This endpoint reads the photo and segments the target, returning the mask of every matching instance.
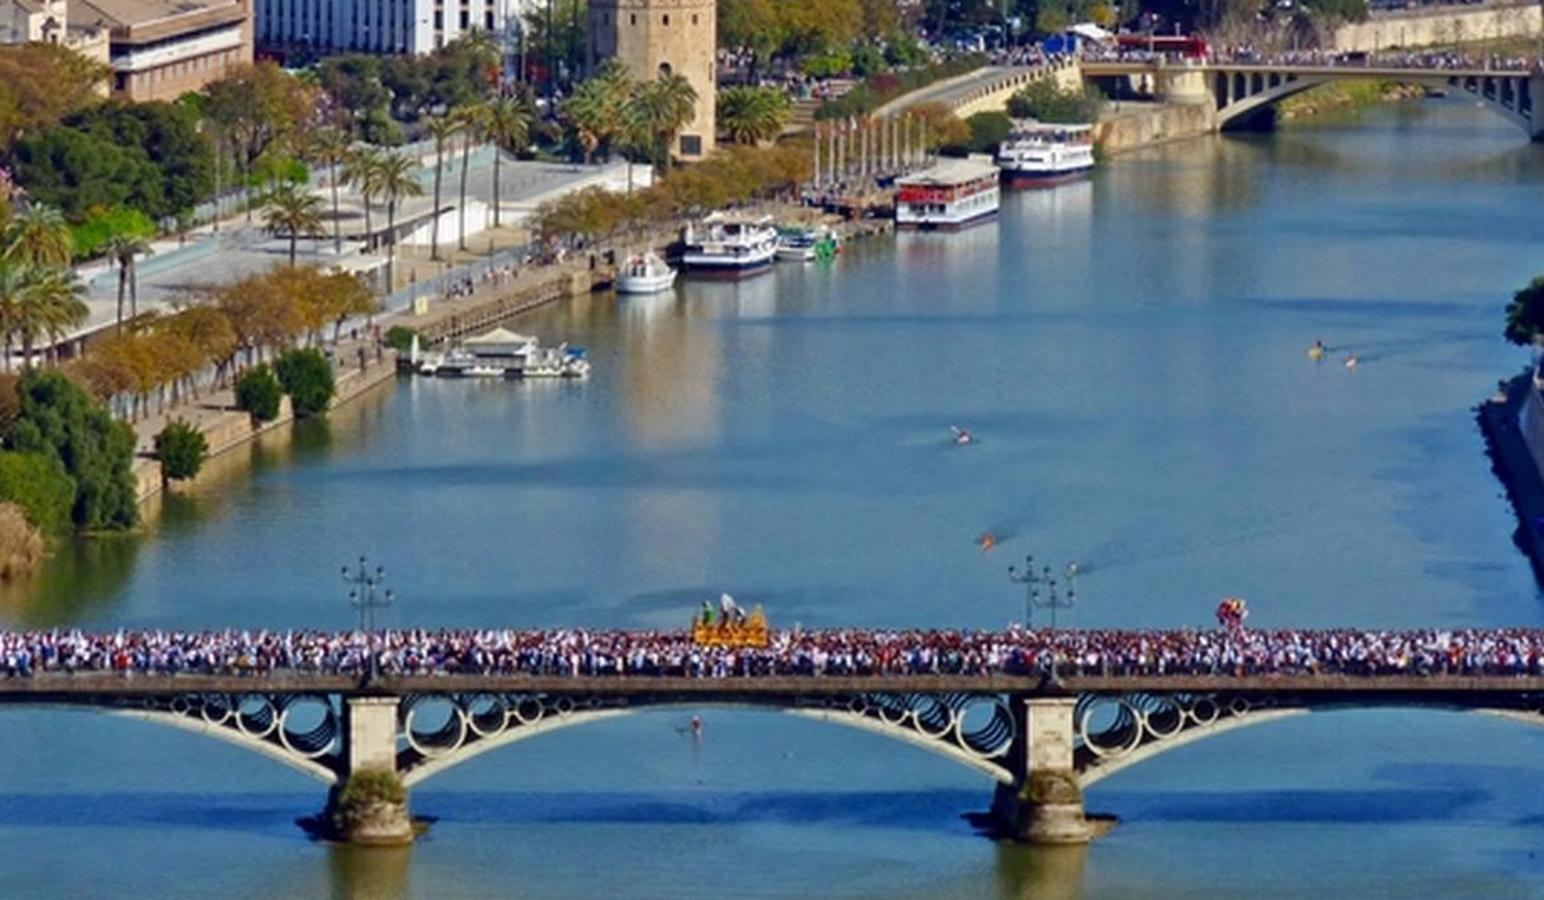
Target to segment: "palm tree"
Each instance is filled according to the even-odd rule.
[[[28,266],[0,255],[0,331],[3,335],[5,348],[4,357],[4,371],[9,373],[11,369],[11,358],[24,298],[30,287]]]
[[[123,320],[125,293],[129,296],[131,307],[131,318],[137,318],[137,257],[152,252],[149,244],[141,237],[128,233],[119,233],[110,238],[102,248],[105,254],[116,262],[118,269],[118,281],[116,323],[117,328],[121,330]]]
[[[343,161],[341,176],[360,195],[364,211],[366,239],[367,245],[374,247],[374,238],[372,220],[372,200],[379,195],[376,174],[380,167],[382,152],[379,148],[369,145],[352,148]]]
[[[56,355],[58,342],[72,329],[84,323],[89,316],[89,308],[81,298],[86,288],[71,270],[59,266],[36,270],[30,294],[37,312],[42,333],[49,340],[48,354]]]
[[[263,208],[263,220],[265,229],[276,236],[282,233],[288,236],[288,259],[290,267],[295,267],[298,240],[302,235],[313,238],[324,236],[321,217],[321,199],[308,191],[302,190],[291,184],[284,184],[269,193]]]
[[[501,226],[500,176],[500,164],[503,149],[508,148],[512,151],[527,143],[530,120],[522,104],[512,97],[500,96],[488,104],[483,122],[485,138],[493,144],[494,157],[493,188],[493,222],[495,229]]]
[[[430,118],[427,125],[428,130],[434,139],[436,160],[435,164],[433,188],[433,202],[431,232],[431,260],[440,260],[438,246],[443,159],[446,143],[461,130],[462,125],[454,116],[445,115]]]
[[[396,242],[395,219],[397,204],[400,199],[423,195],[423,189],[416,178],[417,164],[409,158],[395,154],[383,154],[376,172],[376,186],[380,196],[386,199],[390,242],[387,261],[387,284],[394,287],[393,272]]]
[[[335,253],[341,254],[341,221],[339,213],[339,167],[350,157],[350,142],[347,136],[341,129],[330,128],[322,131],[317,137],[314,147],[314,152],[317,159],[329,167],[332,205],[333,231]]]
[[[85,290],[73,273],[61,267],[44,267],[14,262],[0,263],[0,315],[3,315],[7,349],[7,368],[9,368],[9,349],[18,338],[21,344],[24,366],[31,367],[34,348],[41,339],[48,339],[51,345],[72,328],[82,323],[90,313],[80,296]]]
[[[68,266],[73,254],[73,236],[61,213],[56,208],[36,203],[29,203],[21,214],[14,217],[0,234],[0,255],[31,265]]]
[[[608,145],[613,137],[621,129],[628,97],[629,85],[619,66],[613,67],[608,63],[608,68],[579,84],[563,106],[563,114],[573,129],[584,153],[584,162],[588,164],[601,146]]]
[[[727,132],[732,143],[753,144],[771,140],[780,134],[790,114],[790,102],[786,93],[776,88],[737,86],[720,91],[717,100],[717,117],[719,126]]]
[[[695,117],[696,92],[687,79],[673,72],[662,71],[654,81],[643,83],[634,91],[630,107],[637,119],[637,125],[651,137],[653,159],[658,172],[668,167],[672,147],[681,128]]]
[[[486,109],[481,105],[466,105],[451,110],[450,117],[457,120],[462,139],[461,167],[459,181],[458,226],[458,248],[463,251],[467,250],[465,222],[467,185],[470,151],[473,140],[482,136],[486,117]]]

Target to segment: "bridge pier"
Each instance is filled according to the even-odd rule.
[[[1002,830],[1013,838],[1036,844],[1062,845],[1087,843],[1093,835],[1086,817],[1081,789],[1074,767],[1074,698],[1016,699],[1015,715],[1020,717],[1020,741],[1014,752],[1015,782],[1011,785],[999,783],[993,803],[993,814]]]
[[[343,771],[329,793],[327,807],[321,818],[331,836],[362,844],[390,845],[411,843],[415,836],[406,796],[397,773],[397,741],[400,698],[393,696],[357,696],[345,698],[343,712]]]

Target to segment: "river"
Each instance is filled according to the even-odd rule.
[[[1023,616],[1023,594],[1005,570],[1024,556],[1084,569],[1063,625],[1205,626],[1219,596],[1247,596],[1256,626],[1541,625],[1544,613],[1470,410],[1526,357],[1500,340],[1501,307],[1544,263],[1544,153],[1494,116],[1460,100],[1379,108],[1270,135],[1190,141],[1126,156],[1087,183],[1007,197],[1001,221],[954,236],[910,235],[853,246],[834,266],[790,267],[742,285],[690,284],[657,299],[592,298],[522,320],[518,328],[588,346],[596,369],[586,384],[505,384],[412,380],[216,463],[211,477],[175,493],[146,535],[62,548],[37,586],[0,596],[0,624],[18,625],[343,627],[352,621],[337,568],[362,552],[385,565],[398,598],[383,620],[394,625],[677,627],[721,589],[765,605],[774,624],[999,626]],[[960,815],[985,808],[992,786],[977,773],[890,740],[784,716],[706,709],[700,743],[683,733],[687,712],[651,713],[570,730],[481,757],[427,781],[413,795],[414,811],[438,821],[411,851],[350,851],[307,842],[292,820],[320,808],[324,791],[301,775],[209,739],[92,713],[5,712],[0,744],[0,896],[371,897],[591,896],[1108,897],[1537,896],[1544,892],[1544,732],[1474,716],[1397,710],[1316,714],[1203,741],[1114,775],[1088,791],[1089,809],[1122,817],[1114,833],[1083,850],[1037,851],[978,838]],[[970,427],[979,443],[952,447],[949,425]],[[1304,353],[1320,337],[1335,350],[1317,366]],[[974,539],[990,530],[1000,544],[984,554]]]

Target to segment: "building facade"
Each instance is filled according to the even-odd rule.
[[[715,147],[716,109],[716,5],[714,0],[590,0],[588,13],[589,65],[591,72],[608,59],[618,59],[634,79],[652,79],[670,71],[686,78],[697,93],[695,116],[681,131],[673,151],[680,159],[697,160],[709,155]]]
[[[220,78],[234,68],[253,61],[250,11],[247,0],[70,0],[70,22],[93,23],[109,29],[112,96],[132,101],[172,100]]]
[[[276,50],[301,49],[328,52],[355,52],[401,54],[427,54],[477,28],[499,36],[511,33],[518,28],[521,5],[519,0],[256,0],[256,34],[259,45]]]
[[[109,64],[109,30],[101,24],[71,21],[68,0],[0,0],[0,44],[49,43],[62,45],[104,66]]]

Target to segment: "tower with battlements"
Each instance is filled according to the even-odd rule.
[[[697,94],[695,117],[682,128],[672,152],[680,159],[697,160],[711,153],[715,145],[716,51],[716,0],[590,0],[588,13],[589,67],[591,72],[608,59],[617,58],[635,80],[653,79],[663,72],[672,72],[688,79]]]

